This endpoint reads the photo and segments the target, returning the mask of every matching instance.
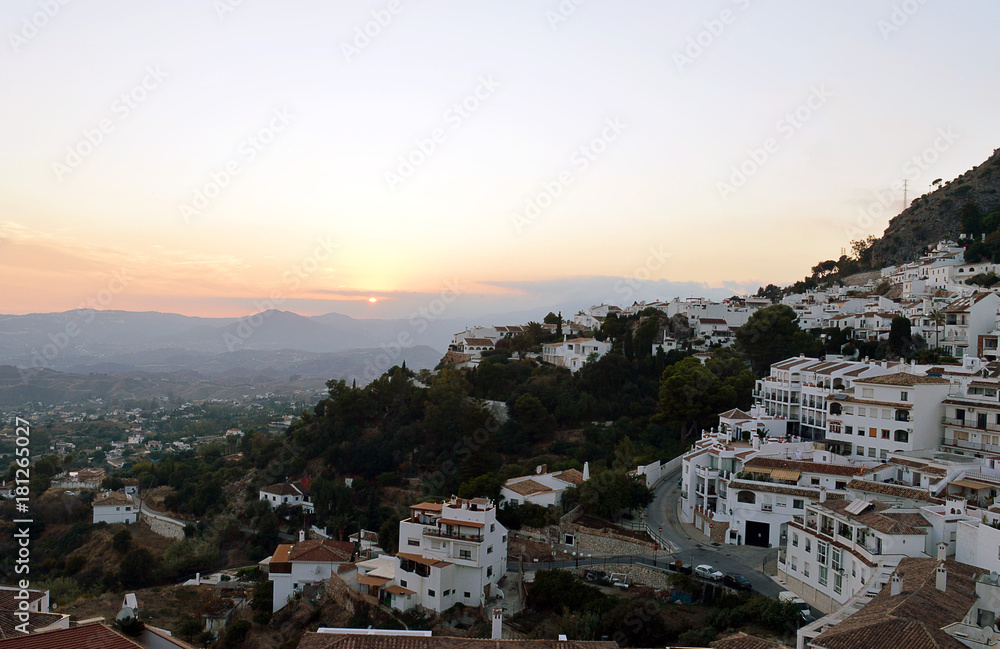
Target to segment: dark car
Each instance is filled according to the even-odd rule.
[[[738,590],[752,591],[753,587],[749,580],[742,575],[738,574],[726,574],[723,579],[723,583],[728,586]]]

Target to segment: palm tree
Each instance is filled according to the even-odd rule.
[[[939,336],[940,326],[945,323],[946,319],[945,315],[941,310],[935,309],[928,314],[928,319],[935,323],[936,349],[940,349],[939,340]]]

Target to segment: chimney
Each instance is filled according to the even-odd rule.
[[[567,642],[568,639],[566,634],[559,634],[558,639],[559,642]]]
[[[502,639],[502,630],[503,612],[502,608],[494,608],[492,618],[492,628],[491,639],[496,640]]]
[[[303,529],[299,531],[299,539],[298,537],[299,542],[302,542],[306,540],[306,534],[304,529]]]
[[[937,560],[942,562],[945,561],[948,547],[947,543],[942,541],[937,544]]]
[[[821,486],[819,492],[819,502],[823,504],[826,500],[827,496],[827,491],[826,487]]]
[[[583,481],[587,481],[590,477],[589,462],[585,462],[584,464],[583,473]]]
[[[540,474],[539,475],[547,473],[547,464],[541,464],[536,467],[536,474]]]
[[[898,573],[892,575],[891,580],[891,590],[890,592],[891,596],[896,596],[902,594],[903,581],[900,575]]]
[[[936,587],[939,591],[946,592],[946,588],[947,572],[943,562],[936,568]]]

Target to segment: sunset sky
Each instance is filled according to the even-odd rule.
[[[837,257],[853,238],[881,232],[903,204],[890,185],[907,177],[912,200],[938,178],[950,179],[986,159],[999,144],[1000,5],[993,0],[952,2],[865,0],[818,3],[789,0],[647,0],[361,1],[189,0],[129,1],[5,0],[0,7],[0,142],[0,314],[61,311],[81,306],[219,316],[252,314],[268,303],[304,314],[338,312],[357,317],[403,317],[454,287],[484,314],[531,308],[573,295],[590,302],[755,290],[758,284],[794,282],[820,259]]]

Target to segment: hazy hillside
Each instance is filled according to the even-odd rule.
[[[996,149],[989,159],[936,190],[913,200],[909,207],[891,220],[881,239],[876,242],[872,249],[872,261],[876,267],[907,262],[917,258],[925,247],[945,238],[956,240],[961,232],[961,212],[966,203],[974,203],[984,214],[1000,207],[1000,149]]]
[[[241,352],[208,356],[173,350],[159,350],[107,362],[73,366],[69,372],[43,368],[21,369],[8,365],[0,365],[0,408],[32,402],[40,402],[47,405],[68,402],[77,403],[96,398],[112,401],[127,399],[149,399],[171,395],[190,400],[237,398],[271,393],[289,395],[322,391],[328,379],[342,379],[363,384],[393,366],[404,362],[414,370],[434,368],[442,355],[425,345],[404,349],[396,358],[378,349],[355,350],[330,354],[320,354],[289,350],[277,352]]]

